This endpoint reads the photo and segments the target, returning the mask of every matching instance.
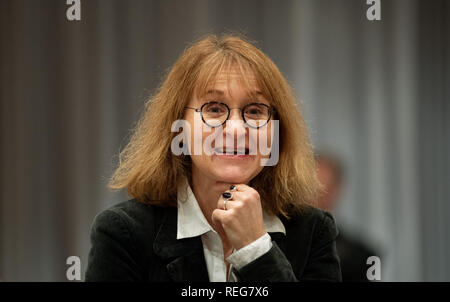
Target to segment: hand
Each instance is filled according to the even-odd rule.
[[[226,200],[226,211],[224,208],[224,202],[226,199],[221,195],[217,204],[217,208],[212,213],[212,221],[216,226],[216,230],[224,241],[229,243],[237,250],[253,242],[266,233],[266,231],[263,223],[262,208],[259,193],[254,189],[244,184],[238,184],[233,191],[225,191],[232,194],[231,200]]]

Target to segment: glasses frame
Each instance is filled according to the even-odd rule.
[[[220,126],[224,125],[229,118],[232,109],[239,109],[241,112],[241,117],[245,124],[252,128],[257,129],[258,129],[268,124],[272,116],[276,111],[274,108],[266,104],[257,102],[247,103],[244,107],[240,108],[230,108],[226,103],[215,101],[210,101],[212,102],[207,102],[203,104],[200,108],[187,107],[187,106],[184,108],[195,110],[195,112],[199,112],[201,115],[202,121],[208,126],[212,128],[220,127]],[[219,125],[213,126],[207,123],[204,118],[203,116],[202,109],[209,104],[220,104],[225,106],[228,110],[227,116],[223,123]],[[246,108],[252,105],[262,105],[268,108],[269,115],[267,121],[262,125],[256,127],[249,124],[246,119],[244,113]]]

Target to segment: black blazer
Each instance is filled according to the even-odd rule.
[[[177,207],[159,207],[144,204],[132,199],[114,206],[102,212],[95,217],[91,230],[91,247],[85,281],[208,281],[208,274],[200,236],[177,240]],[[334,219],[329,213],[310,207],[303,215],[288,219],[280,218],[286,229],[286,236],[282,233],[269,233],[274,246],[265,254],[238,270],[233,270],[239,281],[341,281],[340,265],[335,245],[335,240],[338,234]]]

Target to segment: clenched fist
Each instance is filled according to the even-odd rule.
[[[212,220],[216,227],[216,230],[222,238],[228,242],[237,250],[253,242],[266,233],[263,222],[262,207],[259,194],[256,190],[244,184],[239,184],[231,186],[229,190],[225,192],[220,197],[217,204],[217,208],[212,213]]]

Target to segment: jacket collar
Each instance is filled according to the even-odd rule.
[[[177,239],[177,207],[164,208],[163,215],[163,219],[154,241],[153,247],[155,254],[165,260],[167,269],[170,276],[174,281],[209,281],[206,263],[204,258],[202,241],[200,236],[180,239]],[[284,240],[285,236],[283,232],[267,232],[277,244],[284,252]]]
[[[165,260],[167,264],[166,267],[171,278],[175,281],[209,281],[205,259],[204,258],[201,237],[194,237],[181,239],[177,239],[177,208],[173,207],[174,208],[166,208],[164,212],[164,218],[154,241],[153,247],[155,254],[159,256]]]

